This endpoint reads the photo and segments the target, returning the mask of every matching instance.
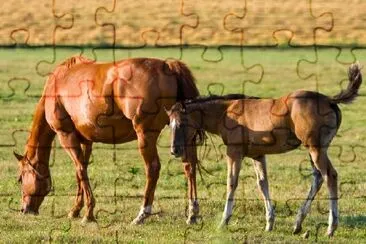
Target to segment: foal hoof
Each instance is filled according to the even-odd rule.
[[[300,225],[297,225],[294,227],[293,234],[299,234],[301,232],[302,228]]]
[[[267,223],[265,228],[265,232],[266,230],[268,232],[273,230],[273,223]]]
[[[218,226],[218,229],[222,229],[226,228],[229,222],[229,219],[225,219],[227,220],[222,220]]]
[[[327,231],[327,235],[330,239],[334,234],[335,230],[336,230],[337,226],[330,226]]]
[[[195,216],[190,216],[186,221],[187,224],[190,225],[198,223],[197,222],[197,217]]]

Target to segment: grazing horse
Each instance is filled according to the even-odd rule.
[[[96,63],[85,58],[76,56],[69,59],[57,66],[46,82],[42,96],[36,108],[30,134],[25,149],[25,155],[14,153],[19,162],[21,188],[22,192],[22,212],[37,214],[42,201],[51,189],[51,178],[49,166],[49,160],[52,142],[56,134],[61,144],[75,164],[78,189],[74,205],[69,213],[69,217],[78,217],[85,200],[86,208],[83,223],[95,220],[93,212],[95,203],[87,172],[89,158],[91,154],[93,141],[111,144],[130,142],[137,139],[140,153],[145,163],[146,181],[143,204],[137,217],[133,220],[133,224],[141,224],[151,213],[155,189],[159,175],[160,163],[156,147],[157,139],[162,129],[169,123],[169,119],[162,107],[171,107],[175,102],[193,98],[199,95],[193,76],[185,64],[179,61],[167,61],[150,58],[141,58],[127,59],[112,63]],[[185,173],[191,183],[195,181],[195,172],[191,167],[192,163],[184,162]],[[198,213],[198,203],[192,201],[188,222],[194,222],[196,213]],[[189,183],[189,199],[196,199],[196,189],[191,189],[195,184]]]
[[[329,224],[327,232],[329,236],[333,235],[338,223],[337,190],[337,173],[327,155],[327,150],[341,123],[341,113],[337,105],[339,103],[351,103],[357,96],[358,90],[362,82],[362,78],[359,65],[354,63],[349,69],[349,84],[347,89],[342,91],[334,97],[329,97],[316,92],[299,90],[277,99],[261,99],[239,95],[215,96],[195,99],[181,103],[176,103],[167,113],[170,119],[170,125],[172,130],[171,153],[177,157],[183,156],[189,153],[185,149],[190,147],[195,148],[197,137],[205,131],[220,136],[227,147],[227,163],[228,167],[227,184],[227,197],[221,225],[227,224],[232,214],[234,203],[234,192],[237,187],[239,174],[242,160],[245,156],[253,159],[259,189],[263,196],[266,210],[266,231],[272,230],[275,216],[273,206],[270,199],[267,176],[265,155],[283,153],[294,149],[302,144],[309,150],[314,178],[307,200],[303,204],[298,213],[293,233],[300,233],[302,223],[310,208],[311,203],[319,190],[324,180],[328,186],[330,201]]]

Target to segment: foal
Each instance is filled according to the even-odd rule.
[[[324,179],[328,186],[330,201],[329,223],[327,234],[331,237],[338,225],[337,188],[337,173],[327,155],[327,150],[341,123],[341,113],[337,105],[339,103],[351,103],[357,96],[358,90],[362,82],[362,78],[359,65],[354,63],[349,69],[349,84],[346,90],[342,90],[339,94],[333,97],[328,97],[320,93],[309,91],[295,91],[277,99],[263,99],[253,98],[242,95],[213,96],[205,98],[199,98],[181,103],[176,103],[168,113],[172,130],[171,153],[177,157],[186,157],[186,151],[187,145],[195,147],[197,133],[201,135],[203,130],[220,136],[227,147],[227,162],[228,166],[227,185],[227,198],[221,225],[227,224],[232,214],[234,203],[234,194],[238,184],[238,179],[242,160],[245,156],[252,158],[257,177],[257,184],[263,196],[266,210],[266,231],[272,230],[275,216],[269,193],[267,176],[265,155],[283,153],[294,149],[302,144],[309,150],[314,177],[312,185],[307,198],[298,212],[294,229],[294,233],[300,233],[302,223],[310,208],[311,203],[319,190]]]

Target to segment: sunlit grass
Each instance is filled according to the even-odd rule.
[[[95,211],[98,223],[83,227],[79,220],[70,220],[65,216],[72,205],[76,191],[76,183],[73,164],[64,151],[59,148],[53,152],[55,159],[51,161],[51,170],[54,186],[54,190],[42,205],[39,216],[24,216],[18,213],[20,197],[20,190],[16,181],[17,167],[12,151],[23,152],[34,109],[45,82],[44,75],[51,71],[55,65],[44,62],[53,60],[52,49],[1,49],[0,72],[0,145],[0,183],[0,240],[7,242],[38,242],[42,241],[71,242],[113,242],[117,240],[124,242],[180,243],[185,241],[197,243],[201,242],[225,243],[249,241],[256,242],[297,242],[303,240],[301,236],[293,236],[291,232],[298,207],[307,194],[311,182],[307,152],[304,147],[286,154],[267,156],[271,196],[276,204],[277,217],[274,232],[268,233],[263,232],[265,225],[264,206],[256,187],[255,175],[250,160],[246,159],[243,165],[236,195],[237,200],[233,216],[227,230],[217,230],[224,206],[226,175],[225,148],[219,138],[213,137],[214,144],[208,139],[208,155],[202,158],[204,148],[200,149],[200,156],[203,165],[210,174],[203,172],[203,180],[198,176],[199,193],[202,219],[199,225],[191,226],[185,225],[186,185],[180,161],[169,157],[169,129],[165,128],[159,140],[159,149],[162,165],[154,206],[155,214],[142,226],[129,225],[138,212],[142,199],[145,180],[143,162],[136,148],[136,142],[118,145],[115,150],[111,145],[95,144],[89,172],[97,203]],[[170,49],[146,49],[137,50],[117,50],[114,57],[112,50],[96,50],[98,61],[103,61],[142,56],[168,58],[181,58],[192,70],[197,79],[197,84],[202,94],[244,93],[264,97],[278,97],[296,89],[318,90],[328,95],[334,95],[340,91],[340,81],[347,78],[346,73],[348,65],[341,65],[335,59],[336,52],[332,49],[320,49],[318,65],[303,62],[297,67],[298,60],[313,60],[314,49],[244,49],[242,56],[239,49],[223,49],[223,53],[211,48],[204,57],[213,61],[222,55],[222,62],[204,62],[201,57],[203,49]],[[365,146],[366,124],[364,91],[362,86],[359,99],[352,105],[340,105],[343,116],[341,129],[328,152],[339,174],[340,196],[340,225],[333,240],[340,243],[347,242],[361,243],[366,241],[365,226],[365,158],[363,150]],[[329,241],[325,235],[328,208],[327,189],[323,187],[313,205],[312,211],[304,222],[303,229],[310,231],[309,241]],[[56,63],[79,52],[79,49],[59,49],[56,53]],[[363,52],[356,57],[362,62],[366,56]],[[84,53],[92,59],[92,51],[87,49]],[[300,79],[310,74],[315,74],[308,79]],[[341,83],[344,88],[346,83]]]

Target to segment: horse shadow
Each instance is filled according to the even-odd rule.
[[[366,215],[351,215],[349,216],[342,216],[340,220],[343,226],[352,227],[350,228],[359,227],[366,227]]]

